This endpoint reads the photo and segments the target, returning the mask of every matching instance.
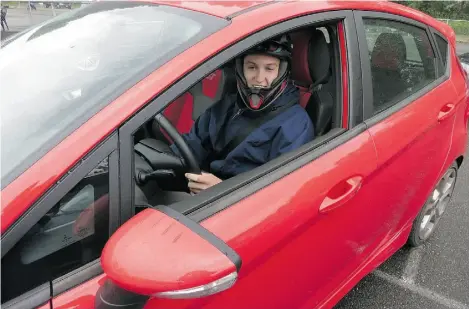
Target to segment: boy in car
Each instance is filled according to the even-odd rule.
[[[227,95],[221,101],[207,110],[197,119],[189,133],[182,136],[192,150],[202,169],[210,172],[199,174],[186,173],[186,177],[189,181],[188,187],[192,193],[197,193],[219,183],[223,180],[255,168],[285,153],[296,149],[314,138],[313,125],[310,118],[306,112],[299,104],[299,92],[290,79],[292,47],[292,43],[288,35],[283,35],[253,47],[236,59],[235,71],[237,82],[237,94]],[[172,144],[172,149],[177,152],[176,146]]]

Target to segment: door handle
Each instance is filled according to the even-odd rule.
[[[438,115],[438,120],[439,122],[443,121],[451,116],[453,111],[455,110],[455,104],[449,103],[448,103],[443,106]]]
[[[361,187],[363,180],[363,176],[355,176],[341,182],[335,186],[329,191],[321,204],[319,208],[319,213],[325,213],[335,209],[345,204],[354,197]]]

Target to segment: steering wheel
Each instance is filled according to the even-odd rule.
[[[195,157],[191,149],[177,130],[171,123],[164,115],[160,113],[154,117],[157,123],[169,136],[174,142],[184,160],[183,163],[189,173],[200,174],[201,170]]]

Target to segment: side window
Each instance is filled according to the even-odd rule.
[[[444,70],[446,70],[447,64],[447,60],[448,44],[446,40],[440,36],[436,34],[435,33],[436,42],[441,55],[443,64],[444,66]]]
[[[436,58],[426,31],[422,28],[399,22],[380,19],[371,19],[364,19],[365,34],[368,46],[371,68],[373,92],[374,114],[386,109],[416,92],[424,87],[436,79]]]
[[[238,93],[235,73],[235,59],[243,54],[235,55],[227,62],[208,73],[189,89],[170,102],[162,111],[164,118],[155,115],[137,128],[132,130],[134,145],[134,161],[137,176],[134,197],[135,213],[149,205],[168,205],[190,198],[188,182],[184,175],[188,168],[186,161],[180,159],[185,151],[186,158],[192,153],[194,158],[193,165],[224,180],[252,170],[286,153],[295,151],[312,140],[316,136],[326,135],[334,128],[342,128],[343,85],[341,79],[346,73],[340,64],[346,58],[341,58],[341,46],[339,28],[337,23],[324,23],[316,26],[297,28],[288,34],[291,39],[292,49],[292,82],[286,85],[287,91],[275,104],[277,112],[265,113],[266,117],[254,119],[246,112],[247,108],[237,106],[244,104]],[[281,72],[285,67],[280,61],[273,67],[270,59],[254,58],[244,63],[238,63],[246,80],[252,83],[262,74],[262,83],[267,77],[264,72],[273,71]],[[291,107],[295,108],[298,112],[285,114],[280,118],[265,125],[260,135],[254,130],[279,114]],[[275,51],[280,48],[279,43],[271,42],[266,50]],[[233,159],[227,157],[249,137],[250,141],[241,146]],[[291,132],[290,137],[276,134],[281,128]],[[184,139],[179,139],[174,132],[183,133],[189,132],[193,127],[193,134],[183,135]],[[210,106],[214,107],[214,111],[198,119]],[[164,130],[169,121],[175,128]],[[294,121],[290,121],[294,115],[299,117]],[[223,104],[215,105],[219,100],[223,100]],[[184,146],[181,141],[185,141],[189,147]],[[278,33],[274,38],[282,37]],[[256,153],[252,154],[254,148]]]
[[[40,219],[12,249],[2,258],[1,287],[1,300],[2,304],[42,284],[66,274],[100,257],[103,248],[109,236],[109,185],[108,158],[106,158],[86,176]]]

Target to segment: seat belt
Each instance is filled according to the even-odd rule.
[[[220,160],[225,159],[227,155],[246,139],[251,133],[265,123],[274,118],[282,112],[293,106],[298,103],[298,98],[296,98],[284,105],[277,108],[272,109],[270,112],[263,114],[258,117],[254,118],[246,125],[240,128],[233,137],[223,149],[218,153],[214,155],[214,160]]]

